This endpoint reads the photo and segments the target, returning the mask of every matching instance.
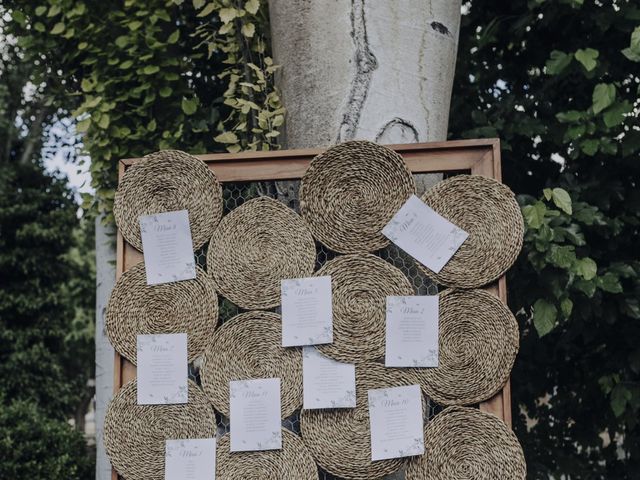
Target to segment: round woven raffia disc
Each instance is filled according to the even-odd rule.
[[[333,312],[333,343],[317,346],[320,352],[339,361],[355,363],[379,359],[384,355],[385,345],[385,327],[386,297],[413,295],[414,291],[408,279],[400,270],[383,260],[371,254],[357,255],[353,254],[338,257],[328,262],[317,272],[316,276],[331,276],[332,282]]]
[[[513,193],[508,187],[493,179],[475,175],[461,175],[452,177],[437,184],[423,195],[422,200],[436,212],[467,232],[469,236],[440,272],[436,274],[418,262],[418,266],[429,276],[442,285],[461,288],[476,288],[490,283],[505,273],[515,261],[522,247],[524,230],[524,224],[522,215]]]
[[[137,249],[142,251],[142,245],[139,222],[139,216],[181,210],[188,210],[193,246],[194,250],[200,248],[211,236],[222,215],[222,189],[216,177],[202,161],[184,152],[173,150],[165,150],[148,155],[127,169],[117,189],[114,204],[114,214],[117,226],[126,240]]]
[[[203,353],[216,327],[218,316],[218,302],[212,280],[202,269],[196,266],[196,279],[150,286],[146,284],[145,264],[141,262],[125,272],[117,282],[111,294],[106,313],[105,324],[107,335],[116,350],[134,364],[136,363],[137,334],[157,334],[188,333],[188,357],[190,362]]]
[[[512,313],[498,298],[483,290],[448,290],[440,294],[439,307],[439,366],[435,368],[422,368],[415,371],[427,395],[440,405],[471,405],[490,398],[501,389],[509,377],[519,346],[519,335],[517,322]]]
[[[497,479],[522,480],[526,478],[526,465],[522,449],[514,433],[497,417],[473,408],[459,407],[449,407],[437,415],[429,423],[425,432],[425,454],[420,457],[414,457],[408,464],[405,480],[449,480],[454,479],[493,480]]]
[[[286,479],[299,480],[318,480],[318,472],[317,467],[308,450],[299,437],[286,429],[282,429],[282,450],[274,450],[243,452],[230,452],[230,435],[223,436],[217,444],[216,479],[221,480],[282,480]]]
[[[384,247],[390,243],[380,232],[411,194],[415,193],[415,185],[412,175],[399,154],[387,148],[368,141],[350,141],[330,148],[313,159],[300,184],[299,196],[301,213],[309,224],[315,237],[332,250],[343,253],[361,253],[374,251]]]
[[[214,412],[203,393],[194,382],[189,381],[188,404],[156,405],[137,405],[137,384],[135,380],[125,385],[113,398],[108,406],[104,424],[104,442],[107,453],[116,471],[126,480],[164,480],[165,452],[165,439],[213,438],[217,432]]]
[[[280,305],[280,283],[282,279],[308,277],[313,271],[315,264],[315,244],[310,231],[302,219],[291,209],[276,200],[266,197],[259,197],[243,204],[224,217],[211,238],[207,259],[207,266],[219,292],[240,307],[247,309],[267,309]]]
[[[372,363],[365,363],[356,366],[356,407],[351,409],[309,410],[302,410],[300,420],[301,435],[303,440],[320,466],[331,474],[350,480],[378,479],[399,469],[406,463],[407,458],[397,458],[372,462],[371,457],[370,428],[368,408],[368,390],[417,384],[411,371],[385,368],[382,364]],[[426,403],[423,397],[423,415],[426,420]]]
[[[291,414],[302,405],[302,354],[300,348],[282,348],[281,317],[275,313],[255,311],[240,314],[225,322],[215,333],[210,348],[206,351],[200,373],[203,388],[216,410],[229,416],[229,382],[233,380],[246,380],[260,378],[281,378],[281,406],[283,419]]]

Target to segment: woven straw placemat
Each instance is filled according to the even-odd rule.
[[[188,333],[188,357],[190,362],[203,353],[216,327],[218,316],[218,301],[212,281],[206,272],[196,266],[196,279],[150,286],[146,284],[145,264],[141,262],[124,273],[117,282],[112,292],[106,311],[105,322],[106,332],[114,348],[132,363],[136,365],[137,334],[155,334]]]
[[[371,462],[370,429],[368,407],[368,390],[418,384],[410,370],[388,369],[377,363],[364,363],[356,366],[356,407],[352,409],[310,410],[302,410],[300,420],[301,435],[303,440],[320,466],[331,474],[350,480],[378,479],[399,469],[407,462],[406,458],[393,459]],[[423,415],[426,420],[426,403],[423,397]]]
[[[281,378],[281,398],[282,418],[287,417],[302,405],[302,354],[300,348],[282,348],[281,317],[275,313],[254,311],[239,314],[222,325],[215,333],[210,346],[205,353],[203,364],[200,372],[203,388],[216,410],[229,416],[229,382],[233,380],[244,380],[260,378]]]
[[[438,183],[423,195],[422,200],[436,212],[467,232],[469,236],[445,266],[437,274],[418,262],[418,267],[439,284],[460,288],[476,288],[487,284],[497,279],[507,271],[515,261],[522,247],[524,231],[524,224],[522,215],[513,193],[507,186],[491,178],[475,175],[458,175]]]
[[[165,452],[165,439],[212,438],[216,433],[215,415],[205,395],[194,382],[189,381],[188,404],[158,405],[137,405],[137,381],[133,380],[125,385],[114,397],[108,406],[104,424],[104,442],[107,453],[116,471],[126,480],[164,480]]]
[[[222,215],[222,188],[213,172],[200,160],[182,151],[166,150],[149,154],[140,161],[127,168],[116,192],[113,210],[117,226],[125,239],[138,250],[142,251],[142,245],[139,222],[140,216],[172,211],[188,210],[193,246],[194,251],[202,246],[211,236]]]
[[[414,369],[426,394],[437,403],[444,405],[471,405],[488,399],[503,387],[509,377],[519,346],[519,333],[516,319],[506,306],[495,296],[483,290],[448,290],[440,294],[439,307],[439,367]]]
[[[415,193],[415,185],[412,175],[399,154],[387,148],[368,141],[350,141],[330,148],[313,159],[301,181],[299,195],[301,214],[307,220],[315,237],[332,250],[343,253],[361,253],[374,251],[385,247],[390,242],[380,232],[411,194]]]
[[[449,407],[434,417],[429,423],[425,432],[425,454],[410,461],[405,476],[406,480],[446,480],[459,479],[492,480],[498,479],[513,480],[523,480],[526,476],[526,465],[522,449],[514,433],[497,417],[473,408],[459,407]]]
[[[253,479],[260,480],[318,480],[318,469],[310,453],[299,437],[286,429],[282,429],[282,450],[276,450],[241,452],[230,452],[230,434],[221,437],[217,445],[216,480],[249,480]]]
[[[312,274],[315,264],[315,244],[309,229],[303,220],[291,209],[276,200],[266,197],[261,197],[247,201],[224,217],[215,231],[210,243],[207,258],[207,267],[220,293],[237,305],[245,309],[267,309],[280,305],[280,283],[281,279],[307,277]]]
[[[317,276],[330,275],[332,279],[333,317],[333,343],[317,346],[320,352],[339,361],[354,363],[379,359],[384,355],[385,345],[385,328],[386,296],[397,296],[414,295],[414,290],[406,276],[397,268],[376,256],[369,254],[353,254],[338,257],[326,263],[316,274]]]

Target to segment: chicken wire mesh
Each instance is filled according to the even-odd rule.
[[[263,195],[279,200],[299,213],[298,191],[300,182],[296,180],[283,182],[233,182],[223,184],[224,215],[251,199]],[[414,260],[397,247],[392,244],[374,254],[378,256],[401,270],[411,282],[417,295],[434,295],[438,293],[438,287],[416,267]],[[219,297],[220,311],[219,320],[220,325],[234,316],[245,311],[225,298]],[[414,174],[417,188],[417,195],[421,196],[425,191],[442,177],[438,175],[428,174]],[[338,255],[321,244],[316,242],[316,270]],[[299,411],[282,421],[282,426],[300,435]],[[216,419],[218,427],[218,434],[222,435],[229,432],[229,418],[216,412]],[[207,244],[195,254],[197,265],[206,270]],[[429,420],[443,408],[428,400],[426,405]],[[191,364],[189,370],[191,379],[200,385],[199,371],[197,365]],[[341,480],[341,478],[332,475],[319,468],[319,480]],[[404,480],[404,472],[400,471],[384,478],[390,480]],[[272,310],[279,313],[279,307]]]

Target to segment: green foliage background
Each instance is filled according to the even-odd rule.
[[[510,2],[472,0],[463,19],[451,114],[450,137],[501,137],[504,179],[520,197],[527,228],[524,251],[509,278],[511,308],[518,313],[522,332],[521,349],[513,375],[515,428],[525,448],[530,478],[574,478],[631,479],[640,477],[640,292],[638,250],[640,151],[639,93],[640,77],[640,6],[637,2],[574,0],[517,0]]]
[[[530,478],[637,478],[640,471],[640,437],[637,426],[640,406],[640,314],[637,247],[640,199],[638,188],[640,17],[638,2],[578,0],[475,0],[465,5],[451,114],[451,138],[501,137],[505,180],[519,196],[527,227],[524,251],[510,276],[510,304],[521,322],[522,340],[513,380],[515,427],[526,451]],[[110,211],[118,159],[142,155],[161,148],[180,148],[196,154],[206,151],[277,148],[276,140],[285,116],[272,80],[276,68],[270,58],[265,0],[163,0],[103,2],[92,0],[6,0],[3,7],[12,17],[4,27],[18,41],[10,70],[3,66],[4,105],[0,131],[21,139],[13,118],[27,119],[31,138],[38,138],[55,119],[73,115],[90,159],[96,195],[92,211]],[[56,349],[68,324],[43,321],[44,311],[25,312],[26,290],[14,291],[7,309],[15,318],[34,317],[24,330],[34,337],[34,349],[22,361],[32,369]],[[82,261],[87,235],[75,240],[64,237],[65,280],[46,276],[63,273],[43,270],[42,285],[61,295],[87,298],[87,288],[71,270],[92,268]],[[79,395],[77,387],[62,381],[61,392],[45,389],[30,392],[27,396],[45,410],[48,396],[64,399]],[[76,299],[73,332],[64,342],[81,342],[73,348],[81,350],[88,324]],[[27,233],[16,233],[11,248],[19,252],[25,239],[37,246],[50,240],[35,226]],[[51,177],[43,176],[37,190],[47,181],[61,211],[69,195]],[[14,88],[26,77],[36,86],[37,95],[27,102]],[[45,375],[54,378],[71,365],[62,355]],[[72,401],[52,405],[60,417],[70,413]],[[36,173],[24,174],[21,167],[5,178],[26,181]],[[1,208],[10,223],[19,218],[8,203]],[[41,206],[35,190],[18,200]],[[41,323],[57,332],[50,344],[40,328]],[[49,221],[43,209],[36,223]],[[30,386],[7,384],[15,391]],[[59,293],[53,285],[64,284]]]

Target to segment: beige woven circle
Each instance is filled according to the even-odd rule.
[[[113,210],[117,226],[126,240],[137,249],[142,251],[142,245],[139,222],[140,216],[172,211],[188,210],[193,246],[194,250],[200,248],[211,236],[222,215],[222,188],[213,172],[200,160],[182,151],[166,150],[150,154],[128,168],[125,172],[116,192]]]
[[[216,479],[223,480],[282,480],[286,479],[297,480],[318,480],[318,470],[310,453],[299,437],[286,429],[282,429],[282,450],[274,450],[243,452],[230,452],[230,435],[226,435],[221,438],[217,445]]]
[[[522,215],[513,193],[507,186],[493,179],[475,175],[460,175],[452,177],[437,184],[423,195],[422,200],[435,211],[468,233],[469,236],[445,266],[436,274],[418,262],[418,266],[429,276],[442,285],[463,288],[476,288],[487,284],[497,279],[507,271],[515,261],[522,247],[524,230],[524,224]]]
[[[302,409],[300,423],[302,439],[319,465],[329,473],[348,480],[357,480],[378,479],[397,470],[407,463],[405,457],[372,462],[371,457],[370,430],[367,393],[369,389],[386,388],[416,384],[412,371],[386,368],[381,364],[373,363],[364,363],[356,366],[356,407],[352,409],[308,410]],[[423,397],[424,418],[426,419],[426,403]]]
[[[521,480],[526,478],[526,465],[522,449],[515,435],[499,418],[473,408],[461,407],[449,407],[440,413],[429,422],[425,432],[425,454],[420,457],[414,457],[409,464],[405,475],[406,480],[445,480],[458,479],[491,480],[498,479]]]
[[[483,290],[448,290],[440,294],[439,307],[439,367],[414,369],[427,395],[440,405],[471,405],[490,398],[503,387],[509,377],[519,346],[519,334],[516,319],[506,306],[496,297]]]
[[[333,344],[318,345],[320,352],[339,361],[355,363],[379,359],[384,355],[385,345],[385,305],[387,296],[398,296],[413,295],[414,291],[408,279],[398,268],[373,255],[367,254],[360,255],[352,254],[338,257],[328,262],[317,272],[316,276],[330,275],[332,279],[333,313]]]
[[[206,397],[196,384],[189,380],[187,404],[156,405],[137,405],[137,381],[133,380],[124,386],[114,397],[108,406],[104,424],[104,444],[112,465],[125,480],[164,480],[165,452],[165,439],[212,438],[216,433],[215,415]]]
[[[244,380],[260,378],[281,378],[281,400],[282,418],[287,417],[302,405],[302,354],[300,348],[282,348],[281,319],[279,315],[269,312],[253,311],[237,315],[222,325],[214,334],[212,343],[205,353],[203,364],[200,372],[203,388],[216,410],[229,416],[229,382],[233,380]]]
[[[136,365],[137,334],[157,334],[188,333],[188,357],[190,362],[203,353],[216,327],[218,316],[218,301],[212,281],[205,271],[196,266],[196,279],[149,286],[146,282],[145,264],[141,262],[125,272],[117,282],[113,290],[107,307],[105,321],[106,332],[114,348],[131,362]]]
[[[384,247],[390,243],[380,232],[411,194],[415,193],[415,182],[402,157],[392,150],[368,141],[350,141],[330,148],[313,159],[301,181],[299,195],[301,214],[307,220],[315,237],[332,250],[343,253],[361,253],[374,251]]]
[[[315,244],[309,229],[301,218],[291,209],[276,200],[266,197],[259,197],[245,203],[223,218],[211,239],[207,259],[207,265],[219,292],[240,307],[247,309],[267,309],[280,305],[280,283],[282,279],[307,277],[312,274],[315,264]]]

